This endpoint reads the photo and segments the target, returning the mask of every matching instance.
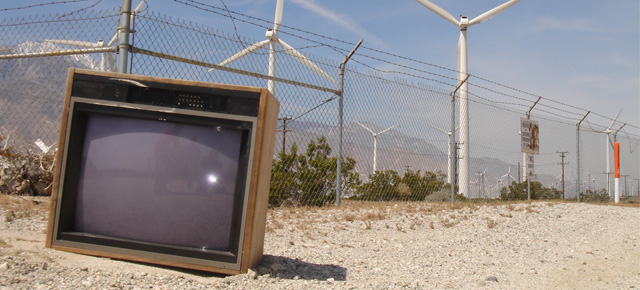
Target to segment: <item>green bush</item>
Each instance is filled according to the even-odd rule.
[[[606,191],[607,190],[602,189],[594,191],[590,189],[589,189],[584,192],[581,193],[581,196],[580,201],[583,202],[609,202],[610,198]]]
[[[527,185],[526,181],[518,183],[513,180],[512,184],[507,187],[503,187],[500,192],[500,196],[501,200],[528,200]],[[537,200],[560,199],[562,192],[554,188],[549,188],[543,187],[539,181],[530,181],[531,200]]]
[[[272,167],[272,175],[270,187],[269,204],[273,206],[289,205],[302,206],[321,206],[335,202],[336,196],[335,182],[336,182],[337,157],[330,157],[331,149],[325,137],[320,137],[308,144],[305,154],[299,154],[297,144],[293,145],[288,153],[280,152]],[[361,184],[359,176],[355,171],[356,160],[348,157],[341,164],[342,179],[341,192],[345,193],[352,192]]]
[[[386,170],[382,171],[377,171],[373,174],[369,176],[369,181],[361,185],[357,190],[357,194],[353,199],[359,200],[376,201],[422,201],[428,196],[444,188],[450,188],[445,181],[446,176],[440,172],[436,173],[427,171],[423,174],[419,171],[413,171],[409,170],[401,177],[395,170]]]

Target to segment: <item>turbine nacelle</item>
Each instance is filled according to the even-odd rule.
[[[272,29],[267,29],[266,34],[265,32],[265,37],[270,40],[273,41],[277,40],[277,32]]]
[[[460,16],[461,18],[459,24],[460,31],[461,30],[465,30],[470,26],[468,17],[466,16],[462,15]]]

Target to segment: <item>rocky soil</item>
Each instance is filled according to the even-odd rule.
[[[0,289],[629,289],[640,288],[640,207],[547,202],[477,205],[473,204],[407,203],[357,203],[325,208],[286,208],[269,210],[265,243],[265,256],[261,264],[247,274],[227,276],[79,255],[44,248],[48,202],[46,198],[4,197],[0,201]]]

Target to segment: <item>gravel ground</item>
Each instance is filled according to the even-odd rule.
[[[265,246],[265,256],[261,264],[247,274],[226,277],[212,274],[73,254],[44,248],[48,200],[44,198],[6,198],[0,205],[0,289],[627,289],[640,288],[640,207],[543,202],[481,205],[454,205],[431,203],[358,203],[326,208],[283,208],[269,211]]]

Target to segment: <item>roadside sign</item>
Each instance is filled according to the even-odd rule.
[[[531,154],[539,154],[539,129],[538,122],[530,120],[525,118],[521,118],[520,121],[521,143],[521,152]]]

